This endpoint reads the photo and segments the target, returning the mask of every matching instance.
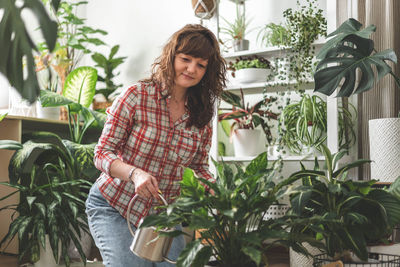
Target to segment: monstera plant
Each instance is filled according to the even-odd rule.
[[[371,89],[375,80],[378,81],[389,73],[394,79],[400,88],[400,79],[393,73],[392,68],[388,65],[386,61],[391,61],[397,64],[397,58],[393,50],[389,49],[379,52],[374,49],[374,42],[368,37],[377,29],[373,24],[361,30],[362,24],[356,20],[351,18],[343,23],[337,30],[327,36],[332,37],[321,49],[317,57],[321,60],[318,65],[314,75],[315,83],[315,91],[322,93],[326,95],[330,95],[338,88],[338,96],[343,96],[347,97],[353,94],[361,93]],[[357,70],[361,70],[360,81],[356,80]],[[377,74],[375,79],[374,69],[376,69]]]
[[[40,89],[35,70],[35,61],[33,55],[33,51],[38,50],[26,28],[21,13],[26,10],[30,10],[37,19],[40,25],[41,32],[50,51],[54,49],[57,37],[57,23],[50,18],[40,0],[24,0],[20,1],[12,0],[2,0],[0,3],[0,10],[2,14],[2,18],[0,22],[0,72],[6,76],[11,86],[15,88],[22,96],[25,99],[32,103],[36,100]],[[52,7],[57,10],[59,6],[60,0],[51,0]],[[27,73],[23,72],[24,64],[26,64],[26,69]]]

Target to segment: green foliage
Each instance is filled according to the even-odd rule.
[[[300,101],[285,106],[282,112],[280,119],[279,129],[282,139],[282,143],[288,147],[290,151],[299,154],[302,152],[303,146],[320,148],[318,147],[326,140],[327,124],[327,115],[326,102],[317,95],[311,95],[303,93]]]
[[[102,68],[104,71],[104,76],[98,76],[98,81],[104,83],[105,87],[100,89],[97,89],[96,92],[101,94],[105,97],[107,101],[112,102],[109,98],[110,94],[114,93],[118,88],[122,87],[122,84],[116,85],[113,80],[119,73],[119,72],[115,74],[113,73],[118,66],[123,63],[126,57],[120,57],[114,58],[115,54],[119,51],[119,45],[115,45],[117,46],[112,47],[108,58],[100,53],[94,53],[91,58],[97,63],[96,67]]]
[[[225,108],[219,108],[220,112],[218,115],[218,121],[229,120],[234,120],[231,126],[231,135],[236,126],[240,129],[254,129],[260,125],[264,131],[269,142],[272,141],[272,136],[271,132],[270,127],[267,122],[272,119],[277,120],[278,115],[265,108],[266,105],[275,101],[276,101],[276,98],[265,98],[254,105],[250,107],[248,103],[247,106],[244,102],[243,90],[241,88],[241,97],[238,96],[228,91],[224,91],[221,96],[224,101],[233,106],[231,109]]]
[[[227,27],[221,27],[220,29],[221,33],[224,33],[228,35],[234,40],[244,40],[245,38],[245,34],[249,32],[247,30],[250,22],[250,21],[246,20],[246,18],[245,13],[240,11],[240,5],[241,5],[238,0],[236,2],[236,17],[234,22],[233,23],[229,22],[226,18],[221,17],[224,22],[225,22],[226,26]]]
[[[199,230],[200,237],[187,245],[178,258],[177,266],[204,266],[213,255],[220,266],[240,267],[245,266],[259,266],[264,251],[270,246],[277,244],[288,246],[295,244],[299,246],[304,240],[303,236],[288,230],[298,224],[308,223],[315,218],[310,218],[300,221],[293,217],[285,217],[278,219],[263,219],[270,206],[283,198],[289,189],[290,184],[296,179],[274,180],[277,163],[268,162],[267,153],[262,153],[251,162],[244,170],[239,166],[234,167],[224,163],[215,163],[217,171],[216,183],[212,183],[202,178],[197,177],[192,170],[186,168],[181,185],[181,194],[174,203],[170,204],[166,210],[156,215],[147,216],[140,228],[153,225],[161,229],[174,226],[180,223],[186,223],[192,230]],[[204,185],[212,190],[214,194],[209,194],[204,190]],[[263,244],[263,240],[271,239],[275,240],[267,245]],[[159,230],[163,234],[170,234]]]
[[[260,42],[266,46],[286,46],[289,44],[290,38],[291,38],[288,30],[283,26],[279,24],[272,23],[268,23],[261,28],[257,36],[257,40],[261,40]]]
[[[16,150],[10,161],[9,170],[10,181],[0,183],[16,190],[4,197],[0,201],[5,200],[16,193],[20,193],[20,203],[2,207],[0,211],[9,209],[14,211],[13,220],[5,237],[1,240],[0,245],[5,244],[17,235],[22,249],[19,255],[20,259],[29,256],[34,263],[40,259],[39,246],[45,247],[45,235],[48,235],[54,258],[58,261],[59,251],[67,267],[71,263],[67,252],[70,242],[75,245],[83,261],[86,259],[79,241],[82,231],[89,233],[85,211],[85,200],[91,183],[82,178],[88,178],[81,172],[89,172],[88,168],[94,169],[93,162],[93,150],[89,151],[84,145],[76,145],[75,150],[70,149],[57,135],[45,132],[38,132],[27,135],[28,141],[23,144],[10,140],[0,140],[0,149]]]
[[[288,31],[289,40],[288,45],[291,49],[289,53],[289,58],[291,74],[290,80],[294,80],[300,84],[309,80],[310,76],[313,72],[313,60],[315,51],[315,47],[311,44],[317,40],[319,36],[326,36],[327,22],[323,15],[323,10],[316,7],[316,0],[307,0],[308,5],[304,6],[300,6],[299,0],[297,3],[299,9],[294,11],[290,8],[284,11],[284,17],[286,21],[286,27]]]
[[[101,127],[104,125],[105,119],[105,114],[91,110],[89,107],[93,100],[97,78],[97,70],[91,67],[79,67],[70,73],[67,77],[64,88],[63,95],[60,95],[56,93],[45,90],[41,90],[40,101],[43,107],[66,106],[68,111],[69,125],[71,140],[80,144],[87,130],[96,123]],[[81,124],[81,119],[83,119],[83,124]]]
[[[389,74],[393,76],[398,86],[400,86],[400,79],[393,73],[392,68],[385,62],[390,61],[397,63],[397,58],[393,50],[389,49],[380,52],[374,51],[374,42],[368,37],[376,30],[375,26],[371,25],[361,30],[362,24],[354,19],[349,19],[342,24],[339,28],[327,37],[334,37],[328,41],[323,47],[318,55],[321,60],[317,67],[314,77],[315,81],[315,91],[330,95],[337,89],[339,89],[337,96],[349,96],[353,94],[361,93],[371,89],[375,81],[378,81],[386,75]],[[374,69],[378,73],[375,79]],[[357,70],[361,72],[361,75],[357,75]],[[356,74],[360,81],[356,80]]]
[[[366,261],[368,253],[366,245],[370,242],[374,242],[388,237],[391,233],[394,226],[400,223],[400,200],[386,190],[374,188],[375,181],[353,181],[347,178],[347,172],[351,169],[371,161],[361,159],[338,168],[338,163],[346,152],[339,152],[332,155],[326,146],[322,145],[325,158],[325,168],[321,170],[316,159],[314,170],[306,170],[303,165],[302,170],[292,174],[291,178],[299,178],[303,179],[303,185],[295,189],[291,197],[292,212],[298,216],[306,217],[318,215],[326,219],[318,224],[311,224],[302,229],[296,229],[312,236],[320,235],[324,238],[328,255],[333,257],[337,252],[340,256],[350,249],[361,259]]]
[[[12,0],[2,0],[0,3],[0,10],[2,14],[2,18],[0,24],[0,34],[1,38],[0,43],[0,72],[6,76],[11,86],[15,88],[21,95],[25,99],[32,103],[36,100],[40,89],[35,70],[35,63],[33,55],[33,50],[38,50],[27,30],[20,13],[30,10],[37,19],[40,25],[41,32],[50,51],[54,49],[57,35],[57,23],[50,18],[40,0],[24,0],[20,1]],[[51,5],[57,11],[60,0],[52,0]]]
[[[251,56],[244,56],[246,57],[241,56],[237,58],[236,58],[235,62],[229,62],[229,69],[233,71],[242,69],[247,68],[263,68],[270,69],[271,65],[269,61],[265,58],[255,55]]]

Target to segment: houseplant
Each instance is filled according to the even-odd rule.
[[[0,199],[5,200],[16,193],[20,193],[20,200],[18,204],[2,207],[0,210],[10,209],[15,211],[15,217],[9,228],[7,235],[1,240],[0,244],[4,244],[18,234],[20,249],[19,256],[20,260],[26,257],[33,262],[39,261],[41,246],[47,251],[51,248],[45,247],[47,235],[56,262],[59,262],[59,253],[68,267],[70,260],[67,250],[71,242],[75,245],[85,263],[86,258],[79,240],[83,232],[88,232],[86,221],[85,206],[84,201],[91,183],[86,180],[93,164],[92,160],[93,154],[89,155],[92,148],[88,150],[89,145],[80,145],[80,149],[73,154],[69,148],[70,142],[61,140],[56,134],[41,132],[36,132],[23,137],[29,140],[22,144],[12,140],[0,140],[0,149],[16,150],[10,161],[9,170],[9,182],[2,182],[1,184],[17,190]]]
[[[231,72],[232,76],[238,81],[242,83],[247,83],[264,82],[268,80],[268,76],[271,72],[271,65],[269,61],[265,58],[255,55],[250,56],[240,56],[233,61],[229,62],[228,68]]]
[[[276,24],[271,22],[261,27],[257,35],[257,40],[260,40],[261,44],[265,45],[266,46],[275,46],[279,47],[286,46],[289,44],[290,37],[289,32],[286,28],[286,27],[280,24]]]
[[[282,217],[278,219],[264,220],[264,216],[271,205],[282,199],[294,179],[275,180],[274,173],[276,162],[272,164],[268,162],[266,153],[262,153],[257,157],[243,170],[237,165],[235,169],[224,163],[216,163],[217,175],[216,183],[212,183],[202,178],[196,177],[192,170],[186,169],[181,184],[181,194],[174,203],[170,204],[167,209],[156,215],[151,215],[146,217],[140,227],[157,226],[162,234],[165,226],[171,227],[181,223],[186,223],[191,229],[199,230],[199,237],[188,244],[178,258],[177,266],[204,266],[213,255],[218,266],[259,266],[260,262],[269,263],[264,252],[267,248],[277,244],[281,244],[286,246],[295,245],[296,249],[301,250],[300,242],[306,240],[317,246],[319,244],[313,239],[304,239],[304,235],[287,231],[292,227],[299,224],[312,222],[315,218],[300,219],[293,217]],[[205,190],[203,184],[213,190],[214,194],[208,194]],[[183,233],[179,231],[164,234],[174,235]],[[267,238],[271,242],[264,242]]]
[[[315,82],[315,91],[330,95],[338,88],[337,96],[347,96],[364,92],[370,90],[373,86],[374,82],[378,82],[380,79],[389,74],[393,77],[398,87],[400,87],[400,79],[392,70],[390,66],[386,61],[397,63],[397,59],[395,53],[390,49],[378,52],[374,49],[374,42],[368,37],[377,29],[373,24],[363,29],[361,23],[354,19],[349,19],[342,24],[338,29],[330,34],[331,39],[322,47],[318,56],[321,60],[317,67],[317,70],[314,76]],[[372,178],[387,179],[391,182],[400,175],[399,166],[395,164],[400,153],[400,144],[396,138],[397,132],[393,131],[393,127],[400,127],[400,119],[391,118],[370,121],[370,158],[374,161],[371,165],[371,173],[376,176]],[[376,69],[378,75],[373,75]],[[356,81],[356,75],[361,78]],[[357,75],[359,70],[362,75]],[[377,133],[383,133],[379,137]],[[341,83],[342,79],[346,82]]]
[[[226,26],[220,28],[220,32],[230,36],[233,44],[234,51],[240,51],[249,49],[249,40],[245,39],[245,34],[248,33],[248,28],[250,21],[246,19],[246,15],[244,11],[242,13],[240,10],[240,5],[244,5],[244,3],[238,3],[241,1],[236,0],[236,17],[233,23],[222,17],[220,18],[225,22]]]
[[[231,135],[233,138],[235,149],[235,155],[242,155],[253,156],[259,152],[260,129],[255,129],[260,125],[266,136],[268,142],[272,141],[272,137],[269,125],[267,121],[272,119],[277,120],[278,115],[265,108],[267,104],[277,100],[274,98],[266,98],[258,102],[252,106],[245,104],[243,90],[240,90],[241,96],[236,95],[228,91],[224,91],[222,94],[222,99],[229,104],[232,105],[232,108],[219,108],[220,112],[218,115],[218,121],[227,120],[234,120],[231,126]],[[246,136],[250,134],[253,136]]]
[[[115,84],[114,81],[115,77],[120,73],[114,73],[115,69],[125,61],[126,57],[114,57],[119,49],[119,45],[116,45],[111,48],[110,54],[107,57],[97,52],[92,55],[92,59],[96,62],[95,68],[96,67],[103,69],[104,76],[98,74],[98,82],[104,83],[103,88],[96,88],[96,94],[101,94],[104,98],[105,102],[99,102],[94,99],[93,104],[93,110],[103,109],[103,110],[112,104],[112,97],[115,97],[115,92],[118,88],[122,87],[122,84]]]
[[[347,178],[347,171],[366,163],[370,160],[358,160],[344,165],[339,168],[338,163],[346,152],[342,151],[332,155],[326,145],[321,145],[325,158],[325,168],[320,169],[317,159],[313,170],[305,169],[303,165],[301,171],[296,172],[290,177],[302,178],[303,184],[294,190],[291,199],[292,213],[306,217],[317,215],[327,219],[316,225],[311,224],[306,227],[296,229],[303,233],[307,233],[313,236],[319,235],[324,240],[327,254],[331,257],[340,258],[346,261],[352,251],[360,260],[367,260],[368,256],[367,246],[369,242],[381,240],[390,235],[394,226],[400,222],[400,200],[388,191],[372,187],[377,181],[354,181]]]
[[[18,1],[14,0],[6,0],[0,2],[0,9],[2,11],[2,19],[0,22],[0,32],[2,32],[2,37],[0,41],[1,52],[0,71],[8,80],[11,86],[15,88],[21,95],[25,99],[32,103],[36,100],[39,94],[40,87],[35,72],[35,64],[33,54],[37,47],[31,40],[31,36],[26,28],[25,23],[21,15],[22,11],[28,10],[35,11],[31,13],[37,18],[40,25],[40,29],[46,44],[50,52],[54,49],[57,37],[57,23],[49,17],[42,3],[38,0],[33,1],[29,0]],[[50,0],[49,2],[55,10],[58,10],[60,0]],[[23,58],[26,58],[26,70],[27,74],[23,71]]]
[[[86,131],[92,126],[96,124],[100,127],[104,126],[105,114],[91,110],[89,107],[93,100],[97,78],[97,70],[91,67],[84,66],[75,69],[67,76],[64,88],[63,95],[60,95],[56,93],[45,90],[41,90],[40,100],[43,106],[48,107],[61,106],[65,106],[67,109],[70,134],[72,142],[81,143]]]
[[[300,84],[306,82],[311,79],[314,68],[313,57],[314,59],[315,48],[312,44],[321,36],[326,36],[327,22],[323,15],[323,10],[316,7],[316,0],[307,0],[307,5],[301,6],[299,1],[297,1],[298,10],[294,10],[290,8],[284,11],[283,15],[285,19],[286,24],[285,26],[288,31],[289,41],[287,46],[291,48],[289,52],[290,75],[289,80],[293,80],[297,83],[296,88]]]
[[[326,103],[323,99],[316,95],[311,95],[303,93],[300,100],[290,104],[284,107],[280,116],[279,133],[282,139],[282,144],[286,146],[292,153],[300,154],[311,148],[318,148],[326,139],[327,121],[326,108]]]

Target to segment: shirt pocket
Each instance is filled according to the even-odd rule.
[[[185,130],[177,130],[174,134],[172,141],[172,151],[177,155],[179,163],[186,167],[191,163],[197,152],[201,142],[201,137],[199,133],[193,131]]]

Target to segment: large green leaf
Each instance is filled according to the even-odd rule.
[[[188,244],[181,253],[178,258],[177,263],[177,267],[187,267],[185,266],[201,267],[208,261],[211,255],[211,249],[203,246],[200,241],[201,240],[195,240]],[[203,258],[198,258],[201,256]]]
[[[345,39],[348,35],[354,34],[364,38],[368,38],[376,29],[375,25],[371,25],[361,30],[362,24],[356,20],[352,18],[350,18],[342,24],[333,32],[326,37],[333,37],[326,42],[321,49],[317,56],[318,59],[323,59],[329,51],[329,50],[333,48]]]
[[[26,9],[30,10],[37,19],[40,25],[41,32],[50,51],[54,48],[57,36],[57,23],[50,19],[43,5],[40,0],[25,0],[21,1],[11,0],[2,0],[0,3],[0,11],[3,12],[0,24],[0,72],[6,76],[11,85],[20,93],[22,97],[33,103],[39,94],[39,86],[35,70],[35,62],[33,56],[33,50],[37,50],[36,46],[29,35],[24,22],[21,16],[22,11]],[[22,63],[26,61],[26,66]],[[56,1],[53,2],[57,6]]]
[[[375,81],[378,81],[387,74],[392,72],[391,68],[385,61],[391,61],[397,64],[397,58],[394,52],[390,49],[382,51],[378,53],[373,53],[374,49],[374,45],[372,40],[364,38],[354,34],[350,34],[343,39],[342,43],[330,49],[325,58],[321,60],[314,75],[315,83],[315,91],[326,95],[330,95],[337,89],[339,89],[337,96],[348,96],[366,91],[371,89]],[[357,69],[362,73],[358,83],[356,79]],[[373,66],[377,69],[377,77],[375,77]]]
[[[95,90],[97,79],[97,70],[94,68],[86,66],[77,68],[70,73],[67,77],[64,86],[63,92],[63,96],[87,108],[89,107],[93,100],[95,94]]]

